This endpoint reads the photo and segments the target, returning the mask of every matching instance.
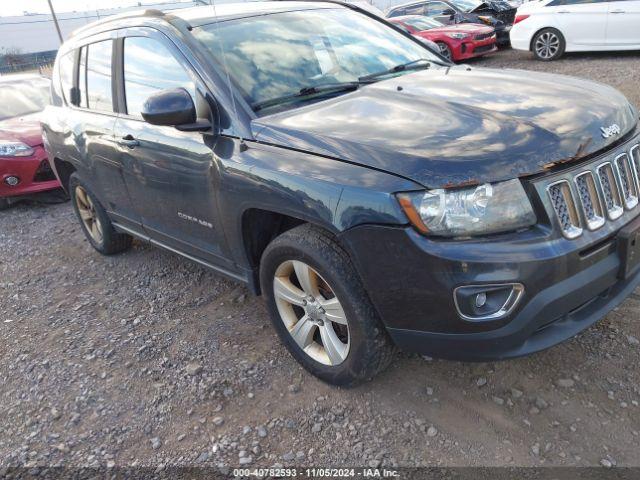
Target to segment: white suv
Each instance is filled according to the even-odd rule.
[[[547,61],[558,59],[564,52],[623,50],[633,50],[640,49],[640,0],[603,1],[593,0],[542,0],[523,4],[518,8],[515,23],[510,33],[512,48],[530,51],[540,60]]]

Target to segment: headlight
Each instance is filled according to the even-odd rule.
[[[447,36],[454,39],[462,39],[467,38],[471,35],[464,33],[446,33]]]
[[[414,192],[398,194],[399,202],[413,225],[424,234],[455,237],[492,234],[529,227],[536,223],[536,217],[529,200],[519,180],[512,180],[494,184],[485,184],[475,187],[456,190],[433,190],[425,192]]]
[[[9,157],[24,157],[33,155],[34,151],[30,146],[20,142],[0,141],[0,156]]]

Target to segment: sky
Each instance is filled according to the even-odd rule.
[[[56,12],[85,11],[108,7],[112,8],[132,6],[140,4],[156,3],[152,0],[112,0],[108,1],[102,0],[52,0],[53,5]],[[47,0],[21,0],[17,1],[7,0],[0,0],[1,5],[0,12],[0,16],[16,16],[21,15],[25,12],[34,13],[48,13],[50,12]],[[168,0],[159,0],[158,4],[162,1],[170,1]],[[172,0],[175,1],[183,1],[181,0]]]

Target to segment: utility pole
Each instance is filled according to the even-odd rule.
[[[60,42],[61,46],[64,41],[63,38],[57,18],[52,4],[52,0],[47,0],[51,11],[52,16],[57,32]]]

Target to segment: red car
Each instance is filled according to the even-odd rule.
[[[493,28],[485,25],[466,23],[446,25],[430,17],[413,15],[409,16],[392,17],[389,21],[399,25],[414,36],[432,41],[437,44],[443,56],[454,61],[459,61],[488,54],[497,51],[496,34]]]
[[[20,197],[48,190],[58,189],[60,185],[50,167],[44,150],[39,115],[50,101],[50,80],[36,75],[13,75],[0,78],[0,209],[5,208]]]

